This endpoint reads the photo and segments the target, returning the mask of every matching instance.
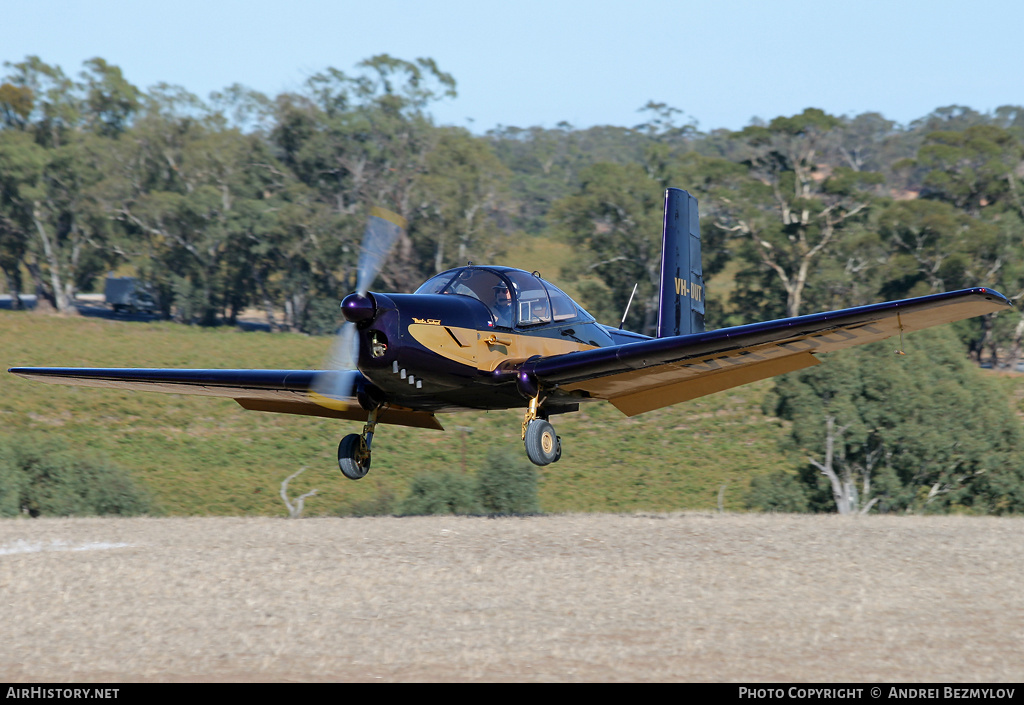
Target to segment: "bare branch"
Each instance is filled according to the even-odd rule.
[[[304,508],[304,503],[307,498],[314,496],[318,493],[318,489],[314,489],[297,497],[293,504],[289,499],[287,489],[289,482],[307,469],[305,466],[299,470],[286,478],[281,484],[280,495],[286,506],[289,512],[289,518],[300,518]]]

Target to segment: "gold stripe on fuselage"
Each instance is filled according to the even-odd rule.
[[[490,372],[505,361],[521,361],[537,355],[544,357],[591,349],[595,347],[570,340],[544,337],[535,335],[488,331],[465,328],[414,323],[408,326],[409,334],[423,346],[440,355],[456,362]]]

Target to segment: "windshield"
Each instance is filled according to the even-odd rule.
[[[500,272],[474,267],[467,267],[456,270],[444,272],[433,277],[416,290],[415,294],[454,294],[472,297],[484,303],[491,312],[493,325],[504,327],[520,326],[525,327],[554,323],[556,324],[594,320],[591,316],[577,306],[569,296],[537,275],[518,270],[504,270]]]
[[[413,293],[418,294],[440,294],[445,287],[455,274],[450,270],[436,275],[428,280]]]
[[[438,275],[424,283],[415,293],[420,294],[453,294],[472,297],[480,301],[487,306],[491,313],[493,325],[504,327],[511,327],[513,322],[512,295],[507,281],[494,271],[472,267],[467,267],[454,272],[449,271]]]

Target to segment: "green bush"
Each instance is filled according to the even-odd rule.
[[[30,436],[24,439],[0,441],[0,516],[11,517],[25,510],[33,516],[136,515],[150,512],[150,502],[146,493],[137,486],[126,472],[101,459],[75,453],[54,441]]]
[[[478,495],[485,512],[493,514],[535,514],[540,512],[537,488],[537,474],[534,465],[519,452],[511,448],[499,449],[488,450],[486,466],[478,473]]]
[[[485,513],[477,497],[477,483],[473,477],[455,472],[437,472],[418,476],[414,478],[407,494],[397,505],[396,512],[400,515],[476,514]]]
[[[747,508],[768,512],[791,513],[804,513],[809,511],[807,493],[804,486],[798,478],[792,474],[782,471],[778,471],[769,475],[760,475],[753,478],[748,492],[745,498]]]
[[[456,472],[440,472],[421,475],[413,480],[408,493],[395,507],[396,514],[403,515],[470,514],[535,514],[540,512],[537,488],[537,474],[533,465],[520,454],[510,449],[492,449],[488,452],[486,464],[475,477]]]

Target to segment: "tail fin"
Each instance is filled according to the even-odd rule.
[[[704,332],[705,293],[702,269],[700,232],[697,200],[686,191],[675,188],[668,188],[665,195],[663,235],[663,253],[657,338]]]

